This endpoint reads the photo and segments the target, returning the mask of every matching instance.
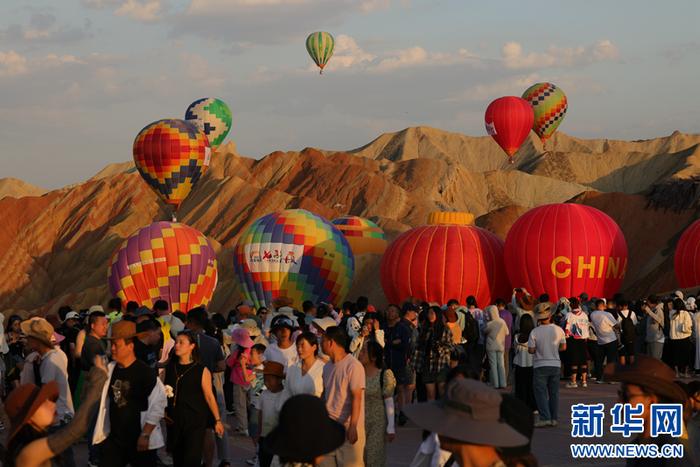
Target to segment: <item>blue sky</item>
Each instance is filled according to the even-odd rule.
[[[484,135],[483,111],[492,99],[505,95],[520,95],[528,85],[538,81],[556,82],[569,97],[569,112],[560,129],[574,136],[635,139],[663,136],[674,131],[699,132],[700,102],[697,91],[700,65],[699,1],[563,1],[371,0],[3,0],[0,9],[0,177],[14,176],[50,189],[83,180],[109,163],[130,160],[132,140],[143,126],[162,117],[181,118],[189,102],[203,96],[222,97],[232,108],[234,120],[231,136],[242,154],[258,158],[274,150],[297,150],[307,146],[346,150],[365,144],[380,134],[420,124],[473,135]],[[336,52],[323,78],[314,70],[303,45],[307,33],[325,29],[336,36]]]

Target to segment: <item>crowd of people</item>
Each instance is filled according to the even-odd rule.
[[[473,296],[437,304],[412,299],[377,310],[365,296],[336,308],[332,304],[304,302],[298,310],[287,297],[276,298],[269,309],[244,300],[226,315],[199,307],[182,314],[161,299],[150,308],[117,299],[79,311],[65,305],[55,314],[25,320],[14,314],[0,330],[0,348],[5,412],[9,421],[3,466],[76,465],[73,446],[85,438],[89,466],[231,466],[230,440],[249,436],[257,453],[245,462],[257,466],[300,465],[381,467],[387,463],[387,444],[395,440],[397,428],[411,421],[425,430],[411,466],[537,466],[529,445],[535,428],[557,427],[560,386],[583,391],[590,384],[620,384],[620,400],[646,404],[672,402],[685,404],[686,437],[676,441],[684,443],[687,457],[653,465],[698,465],[700,446],[700,382],[689,379],[700,370],[700,316],[693,298],[680,293],[630,302],[620,295],[608,300],[581,295],[552,301],[545,295],[536,298],[523,289],[514,289],[510,302],[500,298],[482,309]],[[635,442],[672,442],[651,439],[647,430]]]

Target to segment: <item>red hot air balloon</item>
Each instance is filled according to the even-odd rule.
[[[481,306],[491,304],[497,298],[510,296],[510,289],[503,259],[503,242],[493,234],[483,229],[467,224],[473,221],[473,216],[465,213],[458,217],[453,213],[432,213],[430,222],[437,225],[426,225],[409,230],[398,237],[385,251],[380,268],[381,284],[387,298],[394,303],[400,303],[409,297],[442,304],[453,298],[464,303],[467,296],[474,295]]]
[[[509,161],[513,163],[513,156],[518,150],[528,135],[534,123],[534,115],[532,107],[529,102],[521,98],[513,96],[505,96],[497,99],[490,103],[485,112],[485,124],[487,133],[493,138],[506,153],[509,157]]]
[[[509,278],[514,287],[523,287],[536,296],[545,292],[554,300],[560,297],[577,296],[584,292],[593,297],[612,297],[619,289],[626,273],[628,256],[626,241],[620,228],[608,215],[592,207],[576,204],[551,204],[532,209],[519,218],[510,229],[505,242],[505,255]]]
[[[683,288],[693,287],[700,284],[700,219],[689,226],[681,236],[677,245],[674,259],[675,273],[678,283]]]

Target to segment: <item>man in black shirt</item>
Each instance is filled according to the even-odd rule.
[[[148,365],[151,369],[156,369],[160,354],[160,344],[162,335],[160,324],[153,317],[137,323],[136,328],[139,335],[134,341],[134,348],[136,357]]]
[[[104,356],[106,353],[106,345],[104,339],[107,335],[108,323],[105,313],[99,311],[95,311],[89,315],[87,332],[81,353],[79,362],[80,368],[83,373],[83,380],[86,381],[88,373],[94,364],[95,356]],[[99,459],[99,448],[92,443],[92,436],[94,432],[97,416],[96,412],[91,419],[87,434],[89,458],[88,462],[90,466],[94,466],[98,465]]]

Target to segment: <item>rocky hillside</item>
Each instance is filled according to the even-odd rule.
[[[700,175],[700,136],[676,133],[666,137],[643,141],[581,140],[560,133],[548,144],[546,154],[537,138],[527,140],[511,165],[490,137],[472,137],[419,126],[381,136],[364,147],[345,152],[306,149],[300,152],[274,152],[258,160],[238,155],[234,143],[221,146],[213,156],[210,169],[181,208],[177,218],[210,236],[219,252],[220,281],[212,307],[224,310],[240,298],[232,273],[232,248],[241,230],[258,217],[274,210],[301,207],[331,218],[348,213],[372,218],[387,230],[390,239],[410,227],[424,223],[429,212],[436,210],[473,211],[479,224],[504,237],[514,220],[529,208],[546,203],[569,201],[587,204],[604,210],[620,224],[627,238],[631,260],[624,289],[634,294],[675,287],[671,261],[674,245],[683,229],[697,217],[698,203],[678,194],[678,203],[664,193],[686,193],[677,187],[695,186]],[[109,258],[124,238],[143,225],[169,217],[154,193],[146,186],[130,162],[110,165],[86,182],[38,196],[0,196],[0,266],[5,278],[0,284],[0,310],[50,310],[67,303],[82,307],[107,299],[106,274]],[[352,294],[366,293],[377,303],[384,303],[377,275],[379,257],[362,259]],[[652,201],[654,196],[669,201],[660,208]]]

